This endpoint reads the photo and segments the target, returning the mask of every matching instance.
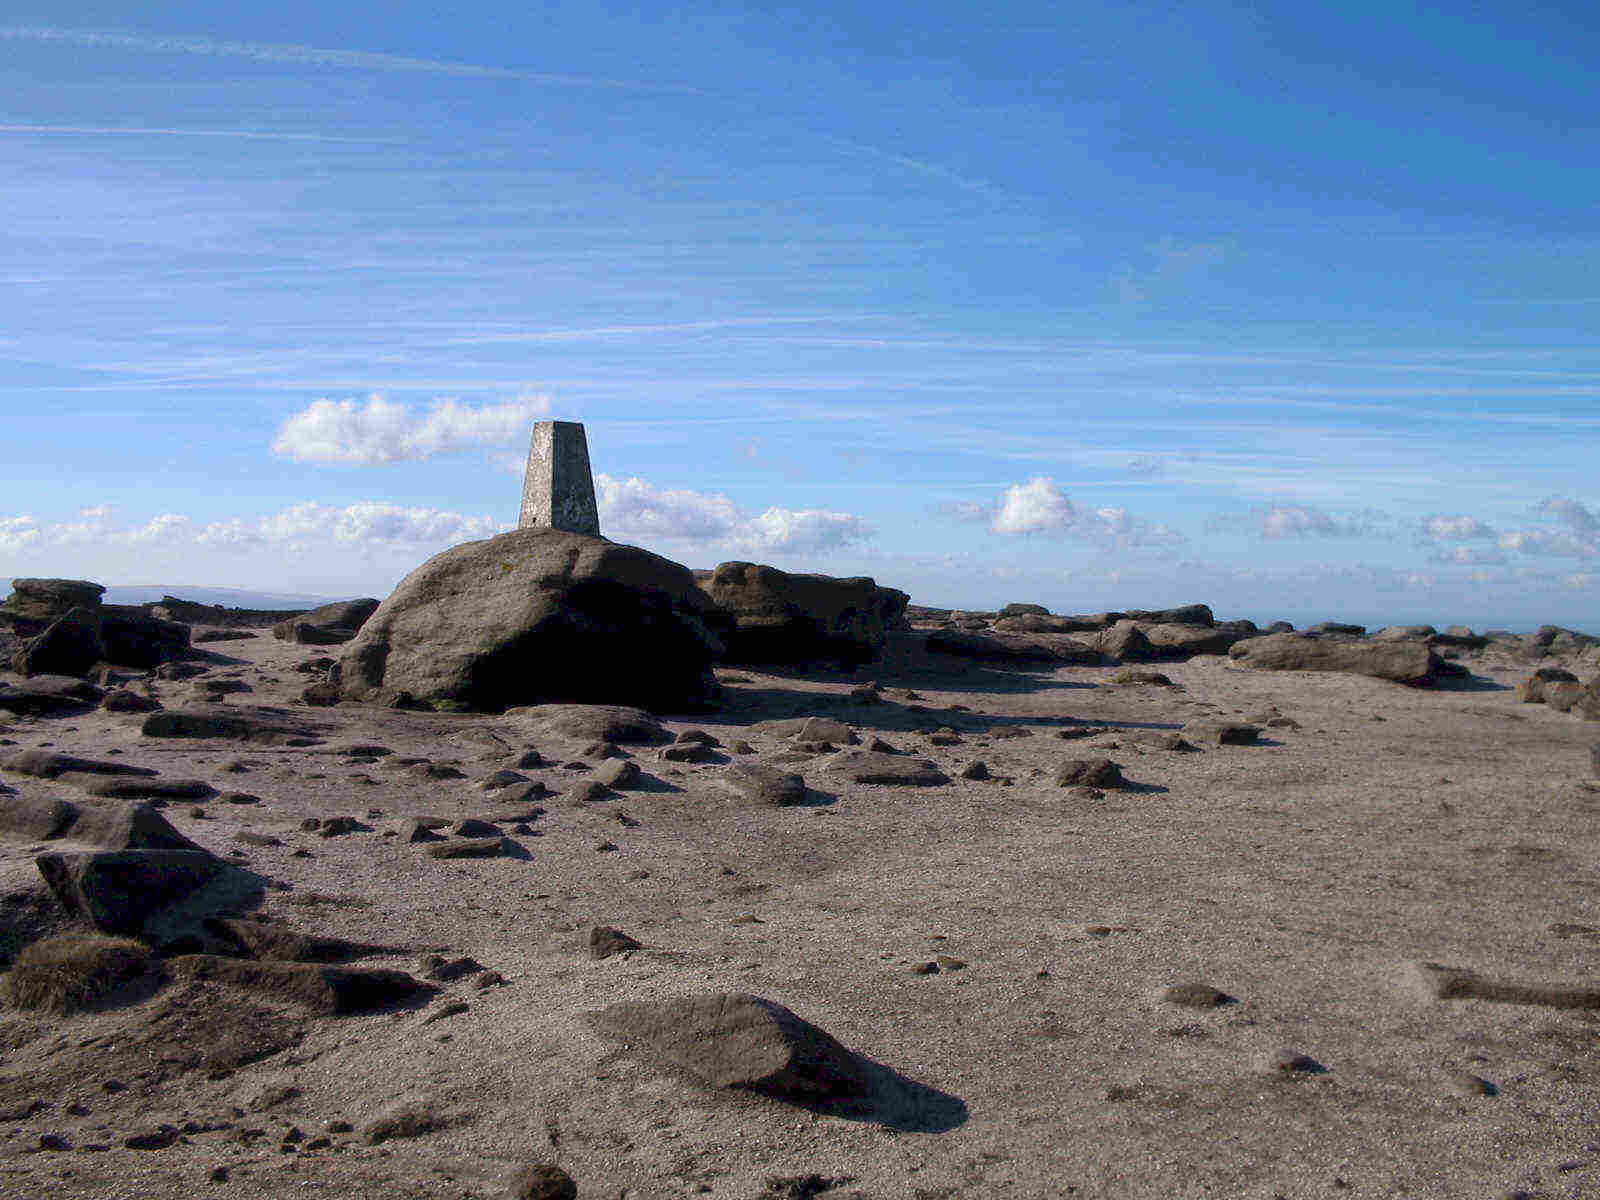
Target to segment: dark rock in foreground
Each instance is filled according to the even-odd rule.
[[[347,699],[376,701],[403,692],[426,704],[493,711],[547,702],[630,703],[663,711],[704,706],[717,693],[709,665],[724,647],[714,632],[715,611],[687,568],[638,548],[548,528],[528,528],[448,549],[409,574],[366,623],[341,659],[341,683]]]
[[[775,1002],[751,994],[727,993],[681,997],[659,1001],[617,1003],[590,1015],[591,1022],[600,1034],[629,1044],[698,1077],[714,1087],[749,1087],[802,1097],[858,1094],[866,1088],[866,1075],[861,1060],[832,1037]]]
[[[274,1000],[293,1002],[320,1014],[338,1015],[362,1012],[388,1007],[413,996],[424,986],[412,976],[402,971],[292,962],[245,960],[202,954],[174,956],[166,965],[178,978],[212,980]]]
[[[251,707],[236,705],[196,705],[188,708],[160,711],[147,716],[141,726],[143,736],[161,738],[215,738],[272,744],[309,745],[319,731],[317,727],[283,710],[263,706]]]
[[[226,866],[222,861],[203,851],[154,849],[40,855],[35,863],[51,890],[67,910],[83,918],[101,932],[132,935],[139,933],[149,915],[209,884]]]

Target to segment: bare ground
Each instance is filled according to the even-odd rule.
[[[403,815],[471,816],[507,807],[474,785],[532,745],[560,765],[583,751],[506,718],[417,714],[349,706],[298,710],[328,727],[321,745],[302,748],[145,739],[133,714],[13,720],[0,738],[141,765],[261,796],[260,804],[170,804],[165,815],[192,839],[265,877],[264,912],[301,930],[404,948],[368,963],[417,971],[422,954],[469,955],[508,980],[499,988],[449,982],[424,1007],[320,1019],[202,982],[151,987],[70,1019],[6,1011],[0,1026],[0,1197],[498,1197],[514,1164],[556,1161],[577,1180],[582,1200],[700,1195],[755,1200],[770,1177],[820,1175],[830,1197],[1441,1197],[1600,1196],[1600,1011],[1424,997],[1407,984],[1404,963],[1433,960],[1498,980],[1595,987],[1600,930],[1600,783],[1590,782],[1589,749],[1600,727],[1515,699],[1507,687],[1530,669],[1502,658],[1474,658],[1471,686],[1417,691],[1354,676],[1245,671],[1215,657],[1162,667],[1179,686],[1108,686],[1108,667],[1020,673],[923,657],[907,638],[859,676],[720,671],[732,699],[725,713],[665,722],[751,743],[769,763],[787,746],[757,723],[789,714],[829,714],[947,770],[951,784],[920,788],[842,784],[802,761],[811,803],[793,808],[744,807],[710,782],[723,766],[670,763],[632,746],[648,787],[580,807],[556,794],[507,857],[438,861],[384,831]],[[866,1101],[828,1107],[705,1087],[591,1031],[582,1014],[612,1002],[702,991],[750,991],[782,1003],[871,1060],[876,1086]],[[262,638],[220,643],[211,677],[235,673],[252,688],[229,703],[288,705],[307,680],[292,665],[323,651]],[[1140,740],[1200,717],[1248,718],[1275,709],[1295,724],[1266,729],[1260,745],[1162,751]],[[342,1130],[408,1095],[425,1095],[451,1119],[442,1131],[376,1145]],[[1134,786],[1090,797],[1052,782],[1061,760],[1105,755]],[[586,937],[596,923],[621,927],[646,949],[595,962]],[[1162,989],[1190,980],[1220,988],[1233,1002],[1201,1010],[1161,1000]],[[0,842],[0,885],[25,887],[37,847]],[[303,818],[354,815],[365,828],[327,840],[299,828]],[[458,766],[462,779],[421,779],[394,765],[403,756]],[[177,1137],[161,1150],[128,1149],[127,1136],[166,1123]],[[884,704],[851,704],[844,693],[870,674],[885,686]],[[524,772],[563,793],[586,774],[558,766]],[[328,750],[376,742],[394,753],[367,763]],[[1271,1063],[1289,1048],[1321,1069],[1281,1072]],[[955,779],[974,758],[1011,782]],[[941,954],[967,965],[926,975],[911,969]],[[189,684],[157,684],[168,707],[184,703]],[[1065,741],[1055,734],[1088,722],[1108,732]],[[240,831],[277,836],[281,846],[243,846]],[[954,746],[929,742],[940,725],[960,732]]]

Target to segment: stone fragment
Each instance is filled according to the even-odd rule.
[[[1197,981],[1190,981],[1165,988],[1160,997],[1165,1002],[1191,1008],[1204,1009],[1216,1008],[1229,1003],[1233,1000],[1228,994],[1207,984]]]
[[[859,1093],[867,1082],[861,1061],[828,1034],[777,1003],[755,995],[737,992],[614,1004],[589,1016],[599,1033],[634,1046],[717,1087],[749,1087],[788,1095],[809,1096]]]
[[[541,1163],[522,1166],[515,1169],[507,1179],[506,1190],[508,1200],[577,1200],[578,1192],[575,1181],[562,1169],[552,1164]]]
[[[822,762],[821,768],[830,774],[841,775],[855,783],[892,785],[935,786],[950,782],[949,778],[932,761],[903,755],[892,755],[857,749],[841,751]]]
[[[733,762],[714,781],[718,787],[742,799],[762,805],[791,806],[805,803],[807,789],[804,780],[800,775],[782,771],[776,768],[753,763]]]
[[[428,856],[437,859],[450,859],[476,857],[492,857],[500,855],[504,849],[504,837],[487,837],[485,838],[468,838],[448,840],[427,845],[424,851]]]
[[[32,749],[13,752],[0,756],[0,770],[45,779],[55,779],[66,773],[153,777],[159,773],[153,769],[103,760],[87,759],[43,749]]]
[[[597,926],[590,930],[589,948],[590,956],[600,961],[614,955],[642,949],[644,945],[615,927]]]
[[[689,742],[665,746],[658,751],[658,757],[663,760],[674,762],[705,763],[717,761],[717,753],[710,746],[697,742]]]
[[[142,722],[141,733],[146,737],[224,739],[270,744],[309,745],[320,731],[318,727],[284,710],[261,706],[220,705],[216,706],[197,706],[152,713]]]
[[[415,1096],[400,1101],[384,1109],[361,1127],[361,1132],[369,1144],[376,1145],[395,1139],[410,1139],[451,1127],[462,1122],[463,1116],[451,1113],[431,1097]]]
[[[593,781],[605,787],[621,789],[630,788],[640,781],[642,772],[635,762],[623,759],[613,759],[605,762],[595,772]]]
[[[960,770],[959,777],[963,779],[979,781],[991,778],[989,769],[983,760],[974,760]]]
[[[1214,745],[1250,745],[1255,743],[1260,733],[1260,727],[1251,724],[1206,720],[1188,722],[1183,727],[1183,732],[1196,743]]]
[[[622,744],[648,744],[667,740],[667,733],[654,716],[643,709],[618,705],[594,704],[548,704],[508,709],[502,719],[533,728],[537,733],[584,742],[606,742]],[[533,761],[519,762],[517,766],[525,768],[547,765],[537,751],[532,751]]]
[[[1123,786],[1124,781],[1120,767],[1111,760],[1103,758],[1066,760],[1057,768],[1055,776],[1056,785],[1064,787],[1083,786],[1094,788]]]
[[[742,664],[799,663],[826,660],[853,665],[870,660],[885,643],[889,632],[904,626],[904,613],[909,597],[896,589],[881,587],[868,577],[843,578],[783,572],[775,567],[730,561],[697,576],[699,587],[731,624],[724,632],[727,648],[723,661]]]

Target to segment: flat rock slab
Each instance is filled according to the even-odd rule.
[[[505,846],[505,838],[497,836],[492,837],[465,837],[427,844],[424,851],[430,857],[437,859],[449,859],[475,857],[495,857],[503,853]]]
[[[141,733],[146,737],[238,740],[265,744],[310,745],[321,729],[281,709],[227,705],[215,705],[175,709],[149,714],[141,725]]]
[[[44,750],[33,749],[14,752],[0,757],[0,770],[45,779],[53,779],[68,773],[114,776],[154,776],[159,773],[154,769],[101,760],[92,760]]]
[[[666,741],[667,733],[652,714],[643,709],[626,706],[570,704],[548,704],[508,709],[503,717],[521,724],[532,725],[549,734],[583,741],[639,744]]]
[[[36,675],[19,684],[0,684],[0,709],[22,715],[48,716],[79,711],[89,705],[98,703],[105,697],[102,690],[80,679],[68,676]]]
[[[68,772],[57,777],[56,783],[75,787],[97,797],[134,800],[179,800],[208,798],[216,790],[205,782],[197,780],[139,776],[111,776]]]
[[[1371,641],[1281,633],[1238,641],[1228,652],[1231,659],[1247,667],[1271,670],[1299,670],[1359,674],[1414,686],[1430,683],[1439,673],[1440,661],[1425,643],[1410,641]]]
[[[949,778],[931,761],[908,756],[863,750],[844,750],[824,760],[819,764],[821,769],[831,774],[842,775],[853,782],[871,784],[922,786],[938,786],[949,782]]]
[[[209,884],[227,865],[206,851],[153,849],[51,854],[40,855],[35,862],[47,885],[66,909],[87,920],[101,932],[133,935],[140,931],[151,914]]]
[[[183,836],[151,805],[138,803],[83,803],[25,793],[0,797],[0,836],[31,841],[62,839],[105,849],[161,849],[198,851],[202,848]]]
[[[718,787],[743,799],[764,805],[791,806],[804,803],[807,789],[804,780],[800,775],[754,763],[735,762],[713,780]]]
[[[867,1084],[864,1063],[838,1041],[778,1003],[749,993],[723,993],[685,996],[658,1001],[622,1002],[588,1015],[593,1026],[602,1036],[623,1041],[716,1087],[746,1087],[800,1096],[861,1093]]]
[[[167,960],[167,967],[179,978],[214,981],[275,1000],[293,1002],[320,1014],[341,1015],[385,1008],[414,996],[425,986],[406,972],[309,963],[243,960],[211,955],[182,955]]]
[[[800,717],[759,722],[754,728],[756,733],[810,743],[828,743],[836,745],[853,745],[859,743],[859,737],[851,727],[835,719],[824,717]]]

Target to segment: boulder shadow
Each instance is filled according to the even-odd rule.
[[[649,772],[641,771],[640,775],[625,787],[612,789],[623,795],[634,792],[663,794],[670,793],[680,793],[685,790],[682,786],[675,784]]]
[[[854,1092],[818,1097],[809,1097],[762,1088],[747,1089],[819,1115],[877,1125],[900,1132],[947,1133],[963,1125],[969,1120],[968,1106],[961,1098],[917,1081],[863,1055],[855,1054],[863,1077],[862,1086]]]
[[[532,861],[534,856],[530,850],[519,842],[508,836],[502,838],[500,856],[520,861]]]
[[[1470,674],[1456,676],[1443,676],[1436,679],[1430,684],[1430,690],[1450,692],[1505,692],[1513,690],[1511,686],[1500,683],[1488,677]]]

